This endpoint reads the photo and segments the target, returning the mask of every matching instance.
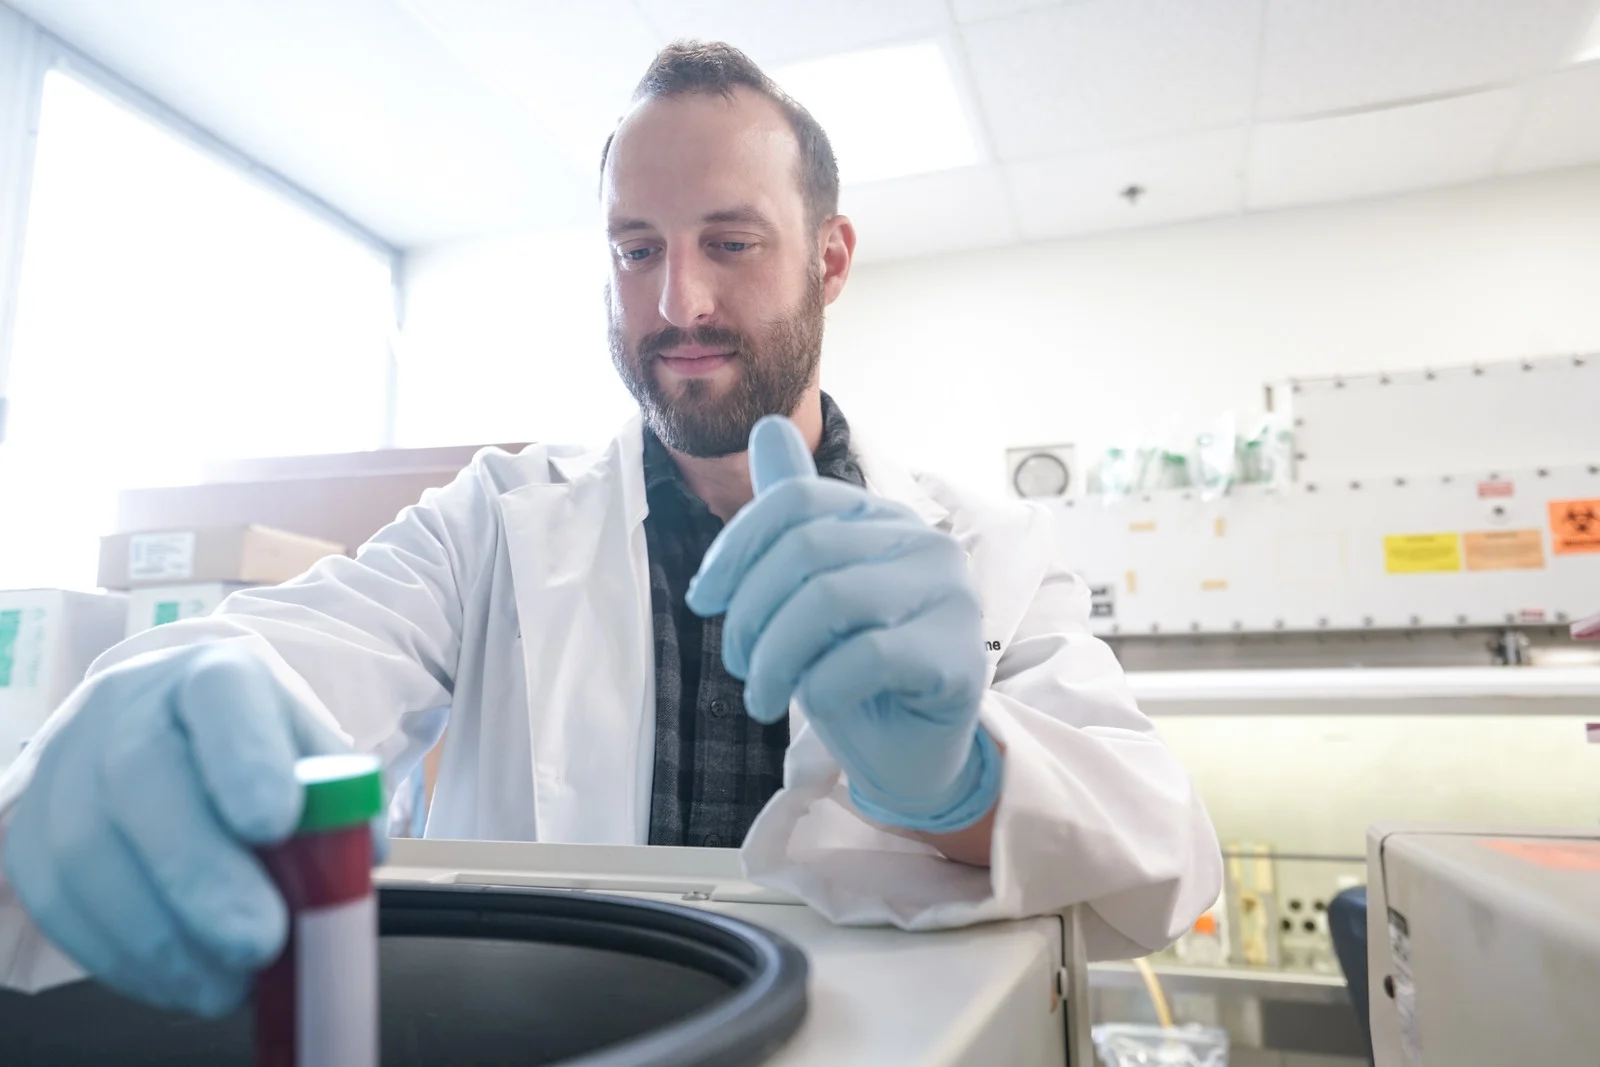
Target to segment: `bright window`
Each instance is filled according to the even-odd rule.
[[[97,537],[110,529],[117,488],[194,481],[200,464],[213,459],[370,449],[383,444],[387,414],[387,364],[394,310],[389,261],[375,250],[264,185],[63,72],[50,73],[44,87],[9,378],[10,423],[0,453],[0,588],[41,585],[93,587]]]

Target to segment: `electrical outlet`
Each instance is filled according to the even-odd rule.
[[[1279,860],[1277,878],[1283,906],[1279,914],[1278,932],[1281,966],[1284,970],[1334,975],[1341,973],[1330,935],[1328,909],[1334,895],[1351,886],[1365,884],[1365,866],[1339,860]]]

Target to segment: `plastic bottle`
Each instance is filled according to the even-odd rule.
[[[1184,964],[1197,966],[1223,966],[1227,959],[1227,947],[1222,927],[1220,909],[1215,906],[1200,916],[1191,929],[1181,937],[1176,946],[1176,953]]]
[[[360,755],[307,757],[296,764],[296,774],[304,789],[304,806],[296,833],[284,843],[259,853],[289,909],[289,933],[283,954],[256,977],[255,1007],[257,1067],[378,1067],[377,909],[372,886],[373,843],[370,822],[384,810],[380,767],[376,757]]]

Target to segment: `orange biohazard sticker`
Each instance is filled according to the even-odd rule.
[[[1594,872],[1600,872],[1600,841],[1544,839],[1540,840],[1520,839],[1497,839],[1483,841],[1482,846],[1546,869]]]
[[[1578,499],[1580,500],[1551,501],[1548,506],[1553,553],[1557,555],[1588,553],[1600,553],[1600,499]]]

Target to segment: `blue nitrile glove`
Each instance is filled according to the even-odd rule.
[[[733,518],[711,547],[687,595],[688,606],[703,617],[726,612],[722,656],[728,672],[745,681],[745,708],[760,723],[777,722],[796,695],[813,729],[849,777],[851,800],[865,816],[885,824],[930,833],[959,830],[983,818],[1000,795],[1001,759],[992,739],[978,727],[978,710],[987,672],[980,608],[960,546],[945,533],[927,525],[908,509],[843,482],[820,478],[798,429],[785,417],[767,417],[753,427],[749,453],[756,498]]]
[[[284,840],[298,823],[303,795],[292,768],[300,756],[342,751],[348,747],[283,689],[264,664],[243,649],[210,643],[114,668],[98,679],[82,707],[47,744],[12,817],[3,855],[6,874],[26,912],[49,940],[100,981],[133,998],[214,1017],[238,1007],[250,990],[253,975],[280,952],[287,932],[286,906],[250,847]]]

